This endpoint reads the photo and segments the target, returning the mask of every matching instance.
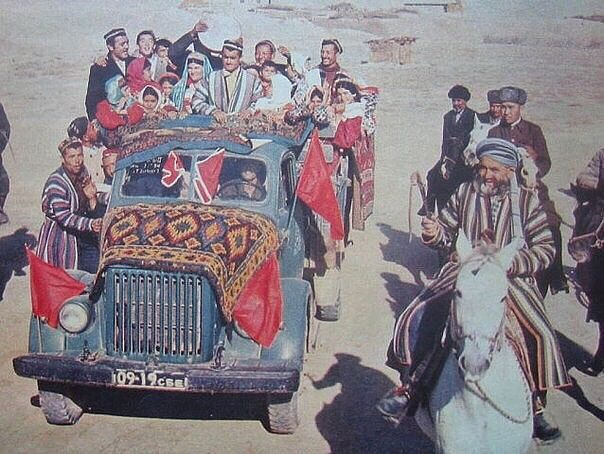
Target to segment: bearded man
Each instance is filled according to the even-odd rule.
[[[551,162],[545,138],[540,127],[534,123],[525,120],[522,116],[522,110],[527,100],[527,92],[521,88],[509,86],[499,89],[502,106],[502,118],[500,124],[490,130],[488,136],[507,140],[525,149],[537,167],[537,188],[539,198],[547,214],[547,218],[554,238],[556,253],[552,265],[537,276],[539,289],[545,298],[549,286],[552,295],[561,291],[569,293],[569,287],[563,270],[562,257],[562,239],[560,229],[561,219],[557,213],[553,202],[549,197],[547,186],[543,183],[542,179],[549,171],[551,167]]]
[[[486,139],[478,144],[476,151],[479,164],[473,181],[463,183],[440,212],[438,217],[425,217],[422,222],[422,240],[428,246],[450,252],[460,230],[475,245],[488,237],[499,249],[512,242],[520,245],[508,272],[509,284],[508,290],[509,308],[521,328],[529,358],[531,375],[530,380],[534,396],[534,437],[543,440],[553,440],[560,436],[559,429],[548,424],[543,415],[546,389],[566,386],[570,383],[554,330],[546,315],[543,299],[534,281],[534,274],[548,267],[554,257],[554,244],[545,214],[540,208],[539,200],[528,190],[518,184],[516,175],[520,162],[518,150],[512,143],[499,139]],[[430,388],[436,381],[449,351],[440,342],[449,311],[459,265],[451,260],[442,269],[436,278],[409,306],[398,319],[389,351],[388,365],[409,377],[401,387],[396,388],[378,404],[378,410],[386,417],[399,420],[415,411],[418,403],[429,395]],[[416,323],[423,310],[419,332],[422,338],[411,352],[408,340],[410,326]]]

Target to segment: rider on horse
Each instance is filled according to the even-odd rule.
[[[533,192],[518,184],[517,175],[522,162],[516,145],[501,139],[486,139],[477,145],[478,168],[473,181],[461,184],[437,218],[427,217],[422,220],[422,241],[430,247],[450,252],[459,232],[463,232],[474,245],[488,239],[500,249],[514,240],[518,245],[518,251],[508,271],[509,284],[508,293],[509,312],[521,328],[520,357],[528,357],[524,364],[534,397],[534,437],[544,440],[552,440],[560,436],[559,429],[548,424],[542,415],[546,389],[567,386],[570,382],[554,330],[547,317],[542,297],[535,283],[534,274],[548,267],[554,258],[554,243],[545,213],[539,208],[539,200]],[[454,260],[443,266],[438,275],[403,312],[397,321],[389,350],[388,365],[401,372],[402,386],[396,388],[379,402],[378,409],[386,417],[400,421],[406,415],[412,415],[422,401],[426,398],[441,372],[443,362],[448,354],[448,338],[444,333],[459,266]]]

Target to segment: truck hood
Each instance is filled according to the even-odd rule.
[[[217,301],[227,321],[231,321],[233,309],[238,297],[248,281],[267,259],[279,246],[278,230],[273,222],[265,216],[242,209],[201,205],[192,203],[176,204],[140,204],[124,207],[115,207],[108,211],[102,232],[100,265],[97,277],[97,291],[100,285],[105,269],[113,265],[125,265],[139,268],[170,272],[182,272],[200,274],[207,278],[216,292]]]

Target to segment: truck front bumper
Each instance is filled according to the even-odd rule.
[[[51,354],[28,354],[13,359],[13,366],[17,375],[44,381],[90,386],[193,392],[222,393],[291,393],[298,390],[300,378],[300,368],[290,361],[235,360],[221,368],[212,367],[208,364],[150,364],[140,361],[127,360],[106,356],[100,356],[93,360],[82,360],[76,357]]]

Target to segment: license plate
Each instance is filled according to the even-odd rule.
[[[117,386],[130,387],[164,388],[171,389],[185,389],[188,385],[186,377],[184,373],[175,373],[159,371],[152,371],[125,369],[115,369],[112,374],[112,383]]]

